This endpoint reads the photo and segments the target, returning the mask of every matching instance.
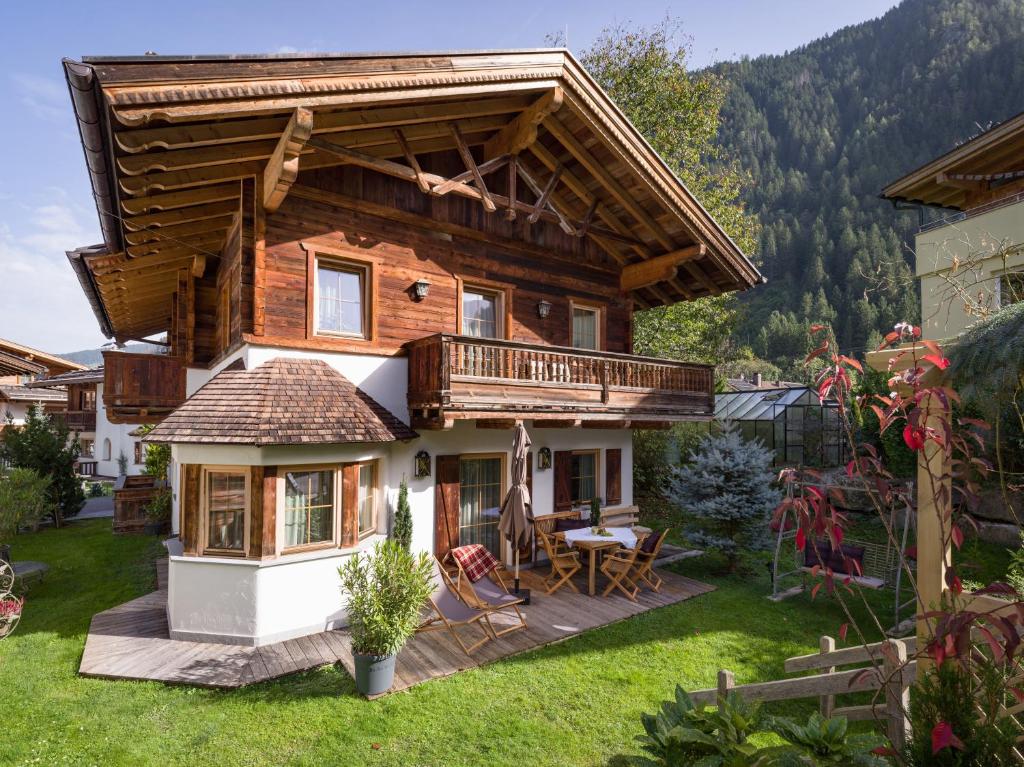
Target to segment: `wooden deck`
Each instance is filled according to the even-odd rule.
[[[84,676],[118,679],[149,680],[208,687],[235,688],[330,664],[341,663],[350,674],[354,672],[348,632],[330,631],[256,648],[170,639],[166,616],[166,560],[158,569],[158,591],[94,615],[78,672]],[[524,573],[523,586],[534,589],[533,605],[523,608],[530,628],[509,634],[484,645],[470,657],[464,654],[445,631],[417,634],[398,656],[393,692],[570,638],[583,632],[711,591],[715,587],[661,570],[665,583],[659,594],[644,590],[635,603],[621,596],[586,597],[584,579],[578,578],[581,595],[564,590],[547,597],[540,588],[540,577],[529,571]],[[498,628],[503,619],[495,618]]]

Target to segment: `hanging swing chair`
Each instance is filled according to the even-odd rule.
[[[772,522],[771,529],[776,538],[772,568],[772,601],[779,601],[806,590],[809,578],[824,577],[824,568],[829,568],[838,580],[874,590],[892,589],[894,593],[893,606],[893,625],[889,633],[898,633],[901,629],[901,616],[907,608],[916,604],[915,597],[901,602],[901,589],[907,566],[916,570],[916,549],[908,548],[910,529],[913,524],[914,513],[903,514],[901,541],[898,550],[889,541],[882,543],[846,537],[835,551],[828,537],[806,540],[803,552],[796,547],[797,522],[794,511],[787,508],[781,518]],[[795,574],[802,577],[801,585],[782,590],[782,580]],[[889,529],[896,531],[897,518],[896,506],[889,508]],[[794,484],[802,490],[812,485],[806,483],[791,483],[787,491],[792,496]],[[792,560],[788,558],[792,550]]]

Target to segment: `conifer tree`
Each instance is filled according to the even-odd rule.
[[[395,515],[393,534],[393,539],[407,551],[411,551],[412,533],[412,522],[411,511],[408,498],[408,486],[404,476],[400,484]]]

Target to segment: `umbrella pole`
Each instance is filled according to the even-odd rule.
[[[521,590],[520,588],[519,565],[519,548],[516,546],[514,556],[514,588],[513,592],[515,596],[523,598],[523,605],[529,605],[531,598],[529,589]]]

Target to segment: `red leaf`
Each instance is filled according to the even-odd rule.
[[[894,757],[897,756],[897,751],[891,747],[884,746],[880,746],[871,750],[870,754],[871,753],[876,755],[889,757],[890,756]]]
[[[795,544],[798,551],[804,551],[806,544],[806,537],[802,529],[798,529],[796,533]]]
[[[922,428],[907,424],[904,429],[903,434],[904,441],[908,448],[914,451],[920,450],[924,447],[925,441],[925,433]]]
[[[839,359],[843,362],[847,364],[857,370],[858,372],[863,373],[863,368],[860,362],[853,358],[843,355],[841,355]]]
[[[923,361],[929,362],[931,363],[941,370],[946,370],[949,366],[950,362],[947,358],[934,354],[928,354],[923,357]]]
[[[847,623],[843,623],[840,628],[838,633],[841,640],[845,641],[848,632],[849,624]]]
[[[813,588],[811,592],[811,599],[813,600],[823,585],[822,582],[818,582]]]
[[[964,746],[963,742],[953,733],[952,728],[947,722],[939,722],[934,727],[931,734],[933,755],[946,748],[951,747],[963,750]]]
[[[964,534],[958,525],[954,524],[951,529],[951,536],[954,544],[958,550],[962,547],[964,539]]]

